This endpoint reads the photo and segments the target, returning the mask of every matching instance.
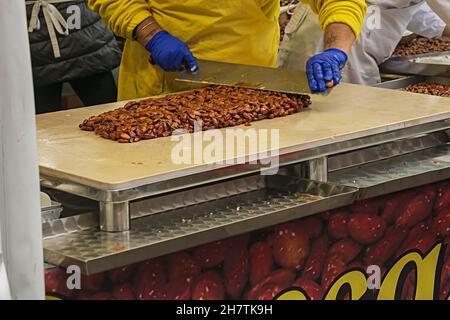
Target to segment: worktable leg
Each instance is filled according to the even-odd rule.
[[[309,166],[309,179],[317,181],[326,182],[327,182],[328,178],[327,179],[328,174],[327,159],[327,157],[322,157],[315,159],[311,160],[308,162]]]
[[[280,168],[279,173],[277,174],[291,177],[304,178],[308,178],[309,174],[309,167],[307,162],[301,162],[303,163],[293,164],[295,165],[290,165]]]
[[[113,232],[128,231],[130,228],[130,221],[129,202],[127,201],[125,202],[114,203],[110,202],[100,202],[100,228],[102,231]]]

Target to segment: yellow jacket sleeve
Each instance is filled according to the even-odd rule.
[[[99,14],[106,23],[107,25],[117,36],[130,39],[136,26],[152,15],[148,4],[146,0],[88,0],[88,4],[91,9]]]
[[[358,37],[362,29],[367,6],[365,0],[302,0],[303,3],[309,4],[313,11],[319,15],[320,25],[324,31],[328,25],[334,23],[343,23],[349,26],[353,31],[356,37]]]
[[[259,2],[261,9],[268,18],[273,20],[278,21],[280,12],[280,6],[279,1],[269,0],[259,0]]]

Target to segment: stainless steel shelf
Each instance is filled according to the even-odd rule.
[[[129,189],[119,190],[103,190],[90,187],[83,183],[70,181],[59,177],[49,176],[42,172],[40,173],[41,181],[41,186],[77,195],[100,202],[100,208],[107,208],[111,210],[100,210],[101,229],[105,231],[125,231],[131,228],[129,222],[131,218],[129,207],[129,202],[135,200],[144,198],[192,188],[262,172],[264,170],[261,164],[250,164],[246,163],[222,168],[183,176],[178,178],[170,179]],[[280,150],[279,163],[280,167],[301,163],[307,161],[315,161],[328,156],[399,140],[416,136],[420,134],[445,130],[450,128],[450,119],[437,120],[440,116],[435,121],[423,123],[412,126],[394,130],[395,125],[384,132],[344,141],[337,141],[333,143],[312,147],[303,151],[285,150]],[[115,208],[122,209],[115,212]]]
[[[350,204],[359,199],[364,199],[450,178],[450,147],[448,134],[444,131],[425,134],[420,134],[408,139],[391,139],[395,141],[364,148],[357,151],[350,151],[328,157],[328,184],[281,175],[293,174],[283,169],[278,176],[250,175],[135,201],[130,206],[132,220],[130,231],[115,233],[100,232],[97,214],[93,213],[50,221],[44,224],[44,253],[46,262],[62,266],[78,264],[84,273],[91,274],[218,240]]]
[[[422,58],[433,57],[447,56],[450,52],[441,52],[437,53],[432,53],[420,55],[416,55],[407,57],[392,57],[382,64],[380,66],[380,71],[384,73],[388,73],[408,75],[435,76],[442,76],[446,77],[450,76],[450,65],[445,63],[440,64],[432,63],[418,63],[417,60]]]
[[[123,190],[103,190],[90,187],[82,183],[78,183],[53,176],[49,176],[40,171],[40,182],[43,187],[54,189],[98,201],[117,203],[115,202],[131,201],[151,196],[160,195],[180,190],[187,189],[225,180],[239,177],[264,171],[262,164],[249,164],[243,164],[230,166],[195,174],[187,174],[181,177],[162,181],[160,182]],[[279,163],[280,167],[299,163],[327,156],[364,148],[398,140],[413,137],[422,134],[450,129],[450,119],[444,119],[416,125],[396,130],[386,129],[387,131],[373,135],[369,135],[349,140],[336,142],[319,146],[315,146],[308,149],[299,151],[287,150],[280,150]]]
[[[445,131],[438,132],[422,135],[407,139],[402,139],[395,141],[378,145],[360,150],[348,152],[341,154],[328,157],[328,171],[331,172],[337,171],[348,168],[355,167],[362,165],[411,153],[444,145],[449,141],[449,134]]]
[[[56,224],[48,223],[45,229],[48,237],[44,239],[44,256],[46,262],[56,265],[65,266],[76,264],[87,274],[95,273],[203,244],[247,232],[274,225],[352,203],[355,197],[356,189],[332,184],[292,178],[285,176],[269,176],[265,182],[259,189],[226,197],[223,197],[224,188],[218,183],[215,188],[209,187],[210,197],[218,199],[160,213],[154,213],[131,221],[132,226],[130,231],[115,233],[105,233],[92,225],[85,228],[96,219],[84,218],[83,226],[77,225],[83,217],[63,219]],[[255,186],[255,177],[249,177],[241,180],[236,186],[245,190],[245,182]],[[187,201],[186,197],[193,197],[187,193],[174,198],[179,202],[173,204],[175,208]],[[66,222],[70,227],[66,228]]]
[[[375,162],[352,167],[329,173],[329,181],[339,184],[359,188],[358,199],[365,199],[438,181],[450,178],[450,143],[445,145],[434,147],[403,155]]]
[[[396,90],[403,89],[410,85],[419,83],[423,82],[430,83],[437,83],[441,84],[450,85],[450,78],[448,77],[416,76],[410,76],[399,79],[388,81],[375,85],[373,86],[375,87],[388,89],[392,89]]]

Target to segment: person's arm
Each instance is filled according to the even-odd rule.
[[[145,20],[151,17],[151,13],[148,4],[146,0],[88,0],[88,4],[91,9],[99,14],[113,32],[113,33],[122,38],[131,39],[133,38],[133,33],[136,27]]]
[[[424,2],[417,10],[412,17],[410,22],[407,27],[408,30],[414,33],[424,37],[431,38],[442,36],[446,27],[445,22]]]
[[[149,17],[139,24],[134,30],[133,34],[133,38],[138,41],[144,48],[154,35],[155,36],[159,31],[162,31],[162,29],[153,17]]]
[[[146,0],[89,0],[88,4],[92,10],[98,13],[106,22],[109,28],[118,36],[128,39],[133,39],[137,41],[151,53],[151,61],[159,66],[166,71],[177,71],[184,65],[192,71],[197,70],[197,62],[187,46],[180,40],[161,28],[152,16],[150,9]]]
[[[345,43],[345,47],[350,46],[359,35],[362,29],[367,6],[365,0],[302,0],[302,2],[309,4],[312,9],[318,16],[322,30],[326,33],[330,33],[329,26],[332,25],[330,29],[335,29],[334,24],[340,25],[338,32],[342,31],[346,33],[352,31],[353,35],[353,39],[340,39],[341,43]]]
[[[345,24],[341,23],[334,23],[329,25],[326,29],[324,36],[324,50],[332,48],[337,48],[343,51],[347,54],[349,54],[353,44],[356,39],[356,37],[352,29]]]
[[[354,42],[359,35],[362,29],[367,6],[365,0],[301,0],[310,5],[314,12],[318,13],[320,25],[324,31],[324,51],[310,58],[307,63],[306,70],[311,91],[316,92],[322,92],[329,88],[339,84],[341,80],[341,71],[348,59],[348,55]]]

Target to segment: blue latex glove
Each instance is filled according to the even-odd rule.
[[[310,58],[307,63],[306,70],[310,88],[312,92],[323,92],[327,90],[327,81],[333,81],[334,85],[338,85],[341,80],[341,70],[345,65],[348,59],[347,54],[342,50],[335,48],[330,48]]]
[[[160,31],[152,37],[146,45],[145,48],[150,51],[153,62],[161,67],[164,71],[179,71],[184,66],[191,71],[197,70],[198,66],[195,58],[185,43],[165,31]]]

